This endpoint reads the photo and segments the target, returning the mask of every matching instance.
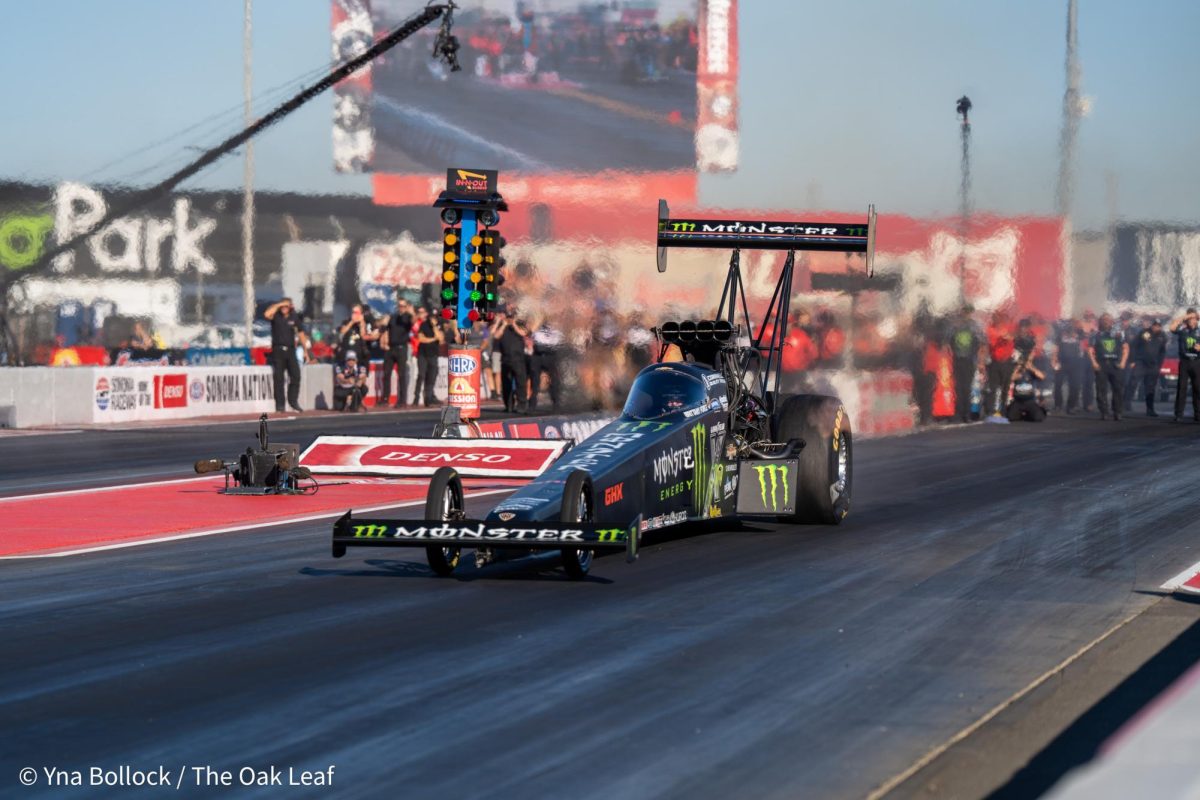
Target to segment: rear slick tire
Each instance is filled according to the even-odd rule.
[[[576,470],[570,474],[565,483],[564,488],[560,521],[568,523],[585,523],[593,521],[592,490],[590,478],[586,472]],[[564,570],[570,578],[577,580],[585,578],[589,571],[594,555],[592,550],[563,549],[561,553]]]
[[[849,416],[839,398],[819,395],[794,395],[785,400],[776,413],[774,422],[776,442],[799,438],[806,443],[800,452],[796,513],[780,518],[790,523],[838,525],[850,511],[852,484],[852,458],[853,438]]]
[[[429,486],[425,508],[425,519],[447,521],[462,518],[464,506],[462,482],[456,471],[450,467],[441,467],[434,474]],[[438,575],[444,577],[450,576],[458,565],[461,555],[461,547],[426,546],[426,555],[429,566]]]

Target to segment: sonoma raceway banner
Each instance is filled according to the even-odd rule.
[[[320,436],[301,454],[300,463],[316,473],[397,476],[431,476],[439,467],[452,466],[463,476],[531,478],[540,474],[572,445],[569,440],[509,440]]]
[[[95,369],[92,384],[92,421],[96,423],[170,419],[274,411],[273,372],[269,367],[238,367],[148,366]]]

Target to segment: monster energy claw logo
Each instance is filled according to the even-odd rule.
[[[694,468],[692,490],[692,502],[694,513],[698,514],[707,507],[709,459],[707,444],[707,427],[703,424],[698,424],[691,429],[692,442],[691,443]]]
[[[387,533],[388,529],[386,525],[375,525],[358,525],[354,526],[354,537],[359,538],[381,538]]]
[[[785,508],[789,506],[788,487],[788,469],[786,465],[771,464],[767,465],[755,465],[754,468],[757,474],[763,507],[768,509],[768,481],[770,493],[770,503],[769,508],[773,511],[779,511],[778,494],[779,485],[782,484],[782,494],[783,504]]]
[[[598,541],[603,543],[625,541],[625,531],[622,529],[600,529],[596,531]]]

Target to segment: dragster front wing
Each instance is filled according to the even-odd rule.
[[[636,561],[640,539],[641,515],[624,528],[609,524],[515,521],[511,527],[474,520],[411,520],[354,518],[350,510],[333,524],[332,554],[336,559],[344,556],[347,547],[417,547],[440,546],[537,550],[546,549],[563,549],[605,551],[625,550],[627,561]]]

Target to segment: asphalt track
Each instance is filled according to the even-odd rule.
[[[20,768],[251,766],[320,770],[334,764],[337,797],[750,797],[865,797],[1119,624],[1159,604],[1158,585],[1198,559],[1194,462],[1200,427],[1156,421],[1053,418],[1044,425],[971,426],[857,443],[854,511],[841,528],[766,527],[690,532],[653,540],[633,566],[614,556],[597,560],[590,580],[572,583],[551,560],[503,563],[450,580],[434,578],[416,551],[353,551],[343,560],[330,559],[327,524],[296,525],[64,558],[0,562],[0,735],[0,795],[28,797],[115,796],[111,789],[22,788],[15,781]],[[254,426],[0,438],[0,491],[64,479],[74,464],[89,464],[92,483],[244,445]],[[332,424],[325,420],[281,424],[275,438],[292,440]],[[370,416],[336,422],[369,430]],[[982,783],[954,796],[987,794]],[[221,788],[201,796],[246,794]]]

